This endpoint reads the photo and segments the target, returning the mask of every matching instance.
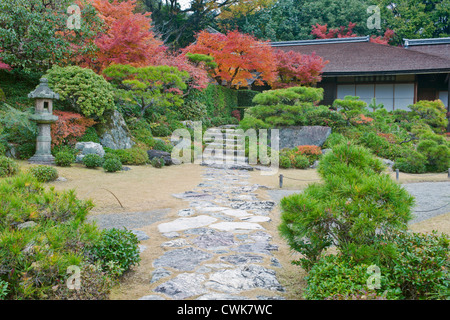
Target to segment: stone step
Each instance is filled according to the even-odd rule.
[[[204,150],[203,155],[203,157],[207,157],[224,158],[241,158],[246,159],[245,152],[242,150],[222,150],[222,152],[213,152],[206,150],[206,153]]]
[[[245,150],[245,146],[244,144],[240,144],[224,143],[223,144],[217,143],[208,143],[206,146],[206,148],[211,149],[215,149],[238,150]]]

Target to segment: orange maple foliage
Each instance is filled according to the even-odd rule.
[[[73,145],[76,143],[76,139],[84,135],[87,128],[93,126],[96,122],[92,119],[86,118],[79,114],[75,113],[55,110],[53,111],[54,115],[58,116],[58,120],[51,125],[51,132],[52,144],[53,146],[62,144],[63,143]]]
[[[97,10],[101,19],[105,22],[105,28],[104,32],[100,34],[94,42],[98,49],[94,56],[86,56],[81,66],[90,68],[99,73],[111,64],[129,64],[133,66],[138,67],[149,65],[153,57],[160,52],[165,50],[162,41],[156,38],[151,30],[151,13],[140,14],[134,12],[136,5],[136,0],[128,0],[120,2],[117,0],[110,1],[106,0],[90,0],[92,4]]]
[[[297,147],[297,151],[295,152],[296,154],[307,155],[321,155],[322,153],[321,148],[315,145],[302,145]]]
[[[277,74],[276,70],[277,66],[273,50],[268,42],[260,41],[253,36],[241,33],[237,31],[231,31],[226,34],[218,33],[210,33],[206,31],[201,31],[196,38],[196,42],[184,49],[184,52],[188,52],[208,55],[213,56],[217,66],[213,71],[211,75],[219,84],[237,88],[250,85],[253,80],[257,84],[262,84],[266,82],[271,85],[276,79]]]

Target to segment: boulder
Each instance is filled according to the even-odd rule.
[[[119,111],[115,110],[114,111],[110,111],[104,114],[105,122],[97,125],[97,132],[99,136],[101,144],[105,147],[112,149],[127,149],[131,148],[134,144],[132,137],[129,131],[125,121],[122,115]]]
[[[154,158],[163,158],[166,166],[172,165],[173,163],[171,156],[172,155],[168,152],[163,151],[159,150],[148,150],[147,153],[150,161],[151,160]]]
[[[291,127],[287,127],[277,128],[279,131],[279,149],[287,148],[291,149],[301,145],[311,145],[322,146],[325,142],[328,137],[331,133],[331,128],[323,126],[293,126]]]
[[[96,154],[102,157],[106,154],[101,144],[93,142],[80,142],[76,143],[75,148],[80,151],[76,158],[76,162],[79,163],[81,162],[85,155],[90,154]]]

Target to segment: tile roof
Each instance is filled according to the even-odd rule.
[[[370,37],[357,37],[353,38],[327,39],[296,41],[272,42],[271,45],[276,48],[286,51],[295,51],[304,54],[311,54],[314,52],[329,62],[324,69],[324,76],[341,75],[382,74],[434,73],[443,73],[450,72],[450,60],[444,56],[440,56],[399,47],[384,45],[370,42]]]

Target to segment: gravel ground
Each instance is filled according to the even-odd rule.
[[[410,221],[410,224],[419,222],[436,216],[450,212],[450,182],[423,182],[419,183],[408,183],[403,185],[408,192],[416,198],[416,205],[413,210],[414,219]],[[301,192],[301,190],[281,190],[273,189],[267,191],[272,200],[278,203],[284,197],[296,193]]]
[[[419,222],[443,214],[450,212],[450,182],[422,182],[418,183],[407,183],[403,185],[408,192],[416,198],[416,205],[413,211],[414,218],[410,222],[410,224]],[[170,211],[170,209],[159,209],[146,212],[138,212],[94,215],[88,218],[97,221],[98,226],[102,229],[109,228],[118,228],[125,227],[130,229],[139,228],[155,223],[155,222],[163,220]],[[288,196],[292,194],[301,192],[303,190],[294,190],[272,189],[267,191],[272,200],[278,204],[284,196]]]
[[[142,212],[118,213],[105,214],[101,214],[95,215],[88,217],[89,221],[93,220],[96,221],[97,225],[100,229],[121,228],[124,227],[128,229],[134,229],[139,228],[150,225],[156,222],[164,219],[171,209],[157,209],[152,211]]]

